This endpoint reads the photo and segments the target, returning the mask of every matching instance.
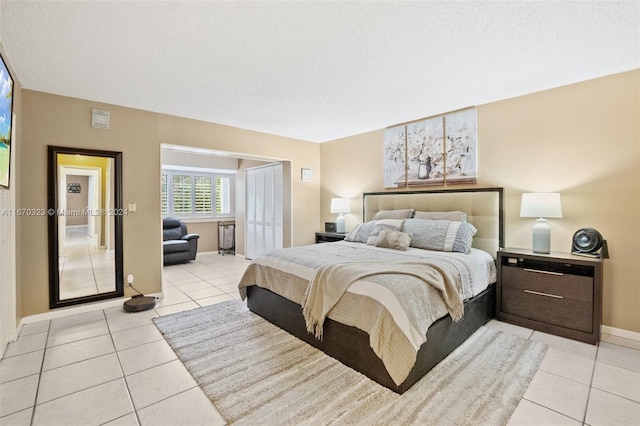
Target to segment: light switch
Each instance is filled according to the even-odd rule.
[[[134,213],[136,212],[136,203],[130,203],[128,206],[128,211]]]

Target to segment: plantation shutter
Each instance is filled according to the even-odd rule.
[[[231,179],[228,177],[216,177],[216,213],[221,214],[231,214]]]
[[[192,177],[189,175],[173,174],[173,212],[176,214],[190,214],[192,211],[192,191],[191,193]]]
[[[163,173],[162,175],[161,182],[161,211],[163,216],[167,214],[169,209],[168,208],[168,195],[167,174]]]
[[[161,177],[161,209],[163,217],[172,216],[187,218],[223,218],[234,217],[234,208],[235,174],[228,174],[186,171],[180,170],[163,170]]]
[[[195,214],[212,214],[212,180],[211,176],[195,176],[195,188],[194,192],[195,204]]]

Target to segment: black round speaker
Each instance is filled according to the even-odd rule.
[[[572,247],[574,252],[585,253],[595,253],[602,247],[603,241],[602,235],[596,230],[592,228],[580,228],[573,236]]]

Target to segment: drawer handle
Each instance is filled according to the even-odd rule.
[[[563,296],[556,295],[547,293],[539,292],[528,290],[524,290],[525,293],[527,293],[544,296],[561,299],[563,299]]]
[[[537,273],[553,275],[561,276],[565,275],[562,273],[548,271],[538,270],[534,269],[524,268],[524,271]]]

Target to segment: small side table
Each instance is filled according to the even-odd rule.
[[[558,252],[547,254],[537,254],[529,250],[508,248],[499,251],[497,260],[498,276],[496,296],[496,315],[500,320],[541,331],[593,344],[599,342],[602,313],[603,270],[601,259]]]
[[[347,234],[346,233],[328,232],[315,232],[315,243],[319,243],[332,242],[344,240]]]

